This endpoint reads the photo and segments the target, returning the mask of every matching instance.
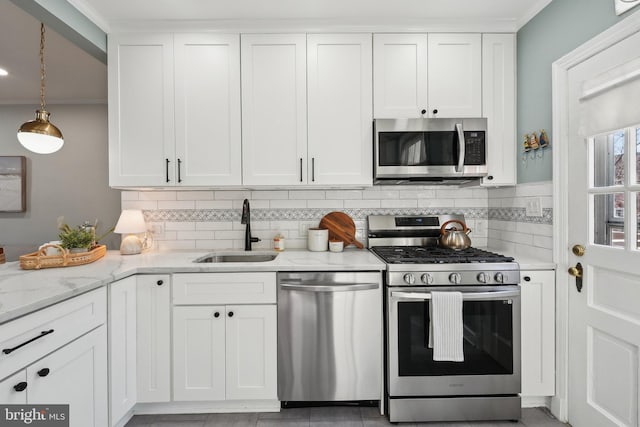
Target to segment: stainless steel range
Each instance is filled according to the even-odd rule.
[[[461,215],[443,215],[439,216],[368,216],[369,248],[388,265],[385,281],[386,361],[385,395],[390,422],[520,419],[520,291],[517,285],[520,280],[519,266],[514,259],[473,247],[458,251],[437,247],[441,224],[452,219],[464,221]],[[463,361],[436,361],[429,340],[432,312],[430,301],[436,292],[461,292]]]

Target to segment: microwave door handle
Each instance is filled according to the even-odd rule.
[[[458,163],[456,167],[456,172],[462,173],[464,169],[465,151],[465,146],[466,148],[464,133],[461,123],[456,123],[455,126],[458,135],[459,151],[459,156]]]
[[[520,290],[508,291],[480,292],[469,292],[467,293],[463,292],[463,301],[484,300],[501,299],[503,298],[520,296]],[[407,292],[402,292],[396,291],[391,293],[391,297],[394,298],[408,300],[427,300],[431,299],[431,293]]]

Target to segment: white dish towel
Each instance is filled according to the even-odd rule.
[[[429,310],[430,314],[429,325],[429,341],[428,346],[433,349],[433,361],[449,361],[460,362],[464,361],[463,346],[463,335],[462,292],[431,292],[431,298],[429,302]]]

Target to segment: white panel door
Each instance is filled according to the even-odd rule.
[[[482,63],[481,34],[465,34],[428,34],[428,43],[429,58],[428,63],[428,86],[429,102],[428,113],[429,117],[482,117]]]
[[[174,39],[175,67],[175,87],[176,179],[177,185],[241,185],[241,177],[240,43],[238,34],[175,34]]]
[[[521,345],[522,387],[521,396],[553,396],[555,392],[555,274],[554,270],[542,271],[523,271],[521,273],[522,280],[521,285]]]
[[[277,312],[276,305],[239,305],[226,307],[226,323],[227,327],[226,344],[226,398],[231,400],[258,399],[277,399]]]
[[[157,186],[174,184],[174,113],[173,60],[173,39],[171,34],[122,34],[109,36],[108,50],[109,62],[108,66],[109,140],[109,186]]]
[[[137,402],[168,402],[171,398],[171,341],[170,337],[171,323],[170,288],[170,275],[137,275],[136,315],[137,325]]]
[[[173,307],[173,397],[176,401],[225,400],[225,306],[205,306],[203,307]]]
[[[518,146],[516,135],[516,94],[515,77],[516,73],[515,42],[515,34],[482,34],[482,115],[487,118],[488,124],[486,153],[488,173],[482,180],[481,184],[487,186],[516,185],[516,151]]]
[[[107,338],[106,326],[102,326],[70,343],[27,368],[28,400],[30,404],[70,404],[70,427],[108,427]]]
[[[110,408],[112,421],[117,421],[126,415],[128,411],[132,409],[136,402],[136,295],[136,279],[134,275],[129,277],[109,284],[109,366],[110,388]]]
[[[573,267],[569,274],[583,277],[570,277],[569,283],[569,361],[568,418],[572,425],[581,427],[638,426],[639,399],[640,299],[640,259],[638,227],[640,204],[640,79],[640,33],[636,33],[582,62],[568,71],[568,138],[565,142],[569,147],[567,203],[568,240],[559,250],[571,250],[575,244],[585,247],[582,257],[579,250],[569,252],[567,267]]]
[[[306,71],[306,36],[302,34],[289,34],[285,35],[272,34],[268,35],[242,35],[241,40],[242,96],[242,131],[243,185],[297,185],[307,182],[306,161],[307,134]]]
[[[27,404],[27,389],[29,385],[27,382],[26,370],[22,370],[0,382],[0,401],[3,404]],[[25,384],[26,382],[26,388],[23,388]]]
[[[427,34],[374,34],[373,39],[373,92],[374,118],[418,118],[424,116],[427,112]]]
[[[372,185],[372,96],[371,92],[372,76],[372,47],[371,34],[314,34],[307,36],[308,111],[308,136],[307,179],[310,184],[333,185]]]

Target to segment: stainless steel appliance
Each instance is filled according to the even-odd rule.
[[[278,397],[280,401],[341,401],[380,400],[382,387],[382,278],[380,272],[278,272]]]
[[[374,182],[378,184],[400,183],[404,184],[415,182],[452,180],[456,181],[474,179],[487,175],[486,154],[487,120],[483,118],[450,119],[446,118],[432,118],[430,119],[375,119],[374,124],[375,131],[374,144]]]
[[[453,218],[464,221],[463,216],[368,216],[369,248],[388,265],[385,279],[386,365],[385,393],[390,421],[517,420],[520,416],[520,313],[519,265],[512,258],[474,248],[456,250],[438,247],[437,242],[441,224]],[[429,303],[434,291],[457,291],[462,293],[463,348],[464,358],[463,362],[433,361],[433,348],[428,347],[430,322]]]

